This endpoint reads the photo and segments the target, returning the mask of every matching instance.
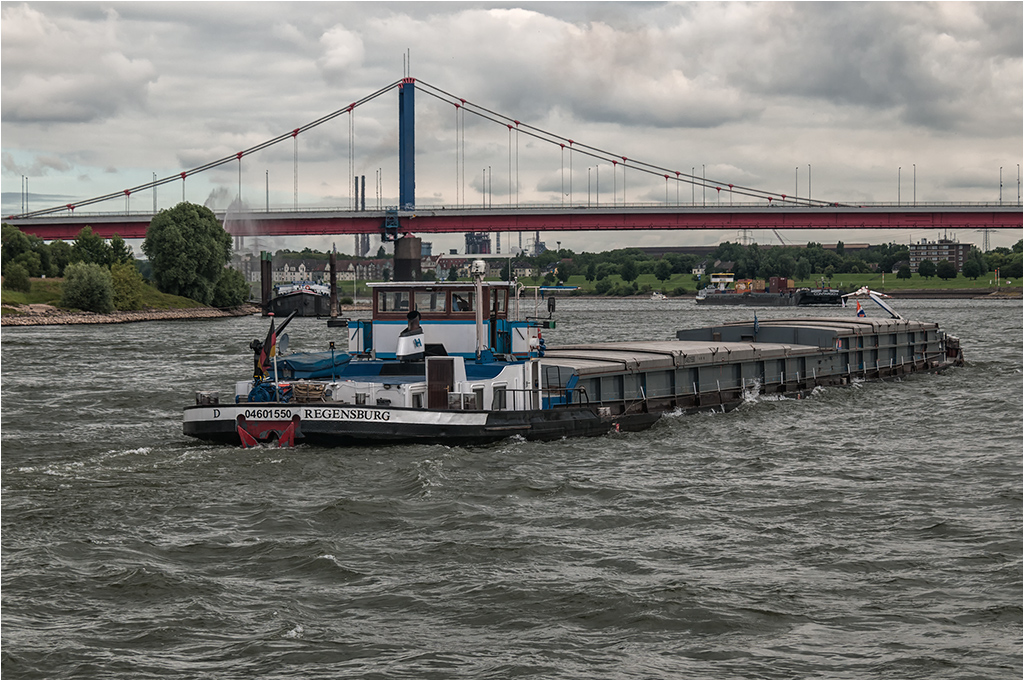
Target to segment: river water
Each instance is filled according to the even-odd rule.
[[[481,448],[432,447],[240,449],[204,444],[181,435],[181,411],[199,387],[228,390],[251,370],[250,340],[264,336],[267,322],[254,318],[100,326],[5,328],[2,333],[2,674],[4,678],[213,678],[282,677],[549,678],[1022,678],[1022,309],[1019,301],[907,301],[897,304],[907,318],[936,321],[963,341],[968,365],[940,374],[821,390],[805,400],[757,400],[729,413],[666,417],[648,432],[546,443],[507,441]],[[547,344],[630,339],[671,339],[676,329],[751,317],[751,309],[697,308],[692,301],[620,301],[561,300]],[[292,349],[322,350],[337,333],[316,320],[295,320],[290,327]],[[758,310],[759,319],[794,315],[790,310]]]

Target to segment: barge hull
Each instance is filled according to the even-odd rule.
[[[241,429],[258,441],[279,441],[292,423],[295,442],[333,446],[400,444],[420,444],[473,445],[486,444],[517,436],[529,440],[552,440],[567,437],[588,437],[604,435],[611,430],[635,430],[648,427],[656,420],[635,415],[624,415],[615,419],[602,419],[594,408],[571,407],[558,409],[496,412],[445,410],[424,410],[370,406],[354,408],[350,406],[338,407],[323,403],[277,403],[196,406],[186,408],[183,429],[185,435],[227,444],[243,444]]]
[[[532,406],[524,409],[430,408],[394,406],[368,383],[361,383],[363,404],[350,404],[338,397],[270,402],[246,402],[242,392],[236,404],[201,403],[185,409],[183,433],[198,438],[248,446],[261,442],[313,443],[328,446],[406,444],[478,445],[515,437],[532,440],[598,436],[614,431],[635,431],[651,427],[663,414],[732,409],[757,395],[805,396],[820,386],[844,386],[855,380],[879,380],[947,369],[963,363],[958,340],[941,332],[936,324],[898,320],[828,318],[735,323],[678,332],[676,341],[617,342],[549,348],[543,358],[520,366],[536,376],[528,392]],[[487,395],[491,388],[483,376],[460,382]]]

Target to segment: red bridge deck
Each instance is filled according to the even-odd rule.
[[[977,228],[1022,228],[1021,205],[960,204],[906,206],[889,205],[818,207],[778,205],[773,207],[697,207],[691,206],[649,207],[453,209],[437,207],[398,212],[401,233],[412,233],[628,230],[844,229],[937,230]],[[238,235],[296,236],[376,233],[381,230],[386,212],[323,210],[218,214],[229,234]],[[7,223],[46,240],[73,239],[84,226],[91,226],[97,234],[107,239],[115,234],[132,239],[144,239],[152,214],[143,213],[130,215],[86,214],[5,219]]]

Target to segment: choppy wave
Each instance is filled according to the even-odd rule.
[[[945,374],[821,389],[800,400],[752,394],[736,411],[667,415],[648,431],[546,443],[512,439],[487,447],[239,449],[196,443],[180,433],[180,410],[196,388],[227,385],[250,365],[246,345],[265,331],[260,319],[133,325],[110,329],[5,329],[3,349],[2,675],[6,678],[301,678],[309,677],[580,678],[860,677],[1017,678],[1021,677],[1021,318],[1018,304],[907,303],[962,337],[970,364]],[[671,300],[670,312],[617,309],[615,301],[568,301],[549,344],[604,339],[617,333],[668,339],[675,328],[708,322],[708,313]],[[315,348],[325,344],[328,331],[313,320],[298,320],[291,330],[294,345],[308,333]],[[56,373],[49,358],[58,351],[80,371]]]

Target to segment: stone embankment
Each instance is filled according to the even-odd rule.
[[[259,307],[250,305],[225,310],[207,307],[167,310],[151,310],[109,313],[103,314],[88,312],[68,312],[49,305],[7,305],[3,307],[14,311],[4,314],[0,320],[2,326],[62,325],[79,324],[115,324],[162,320],[208,319],[217,318],[246,316],[259,313]]]

